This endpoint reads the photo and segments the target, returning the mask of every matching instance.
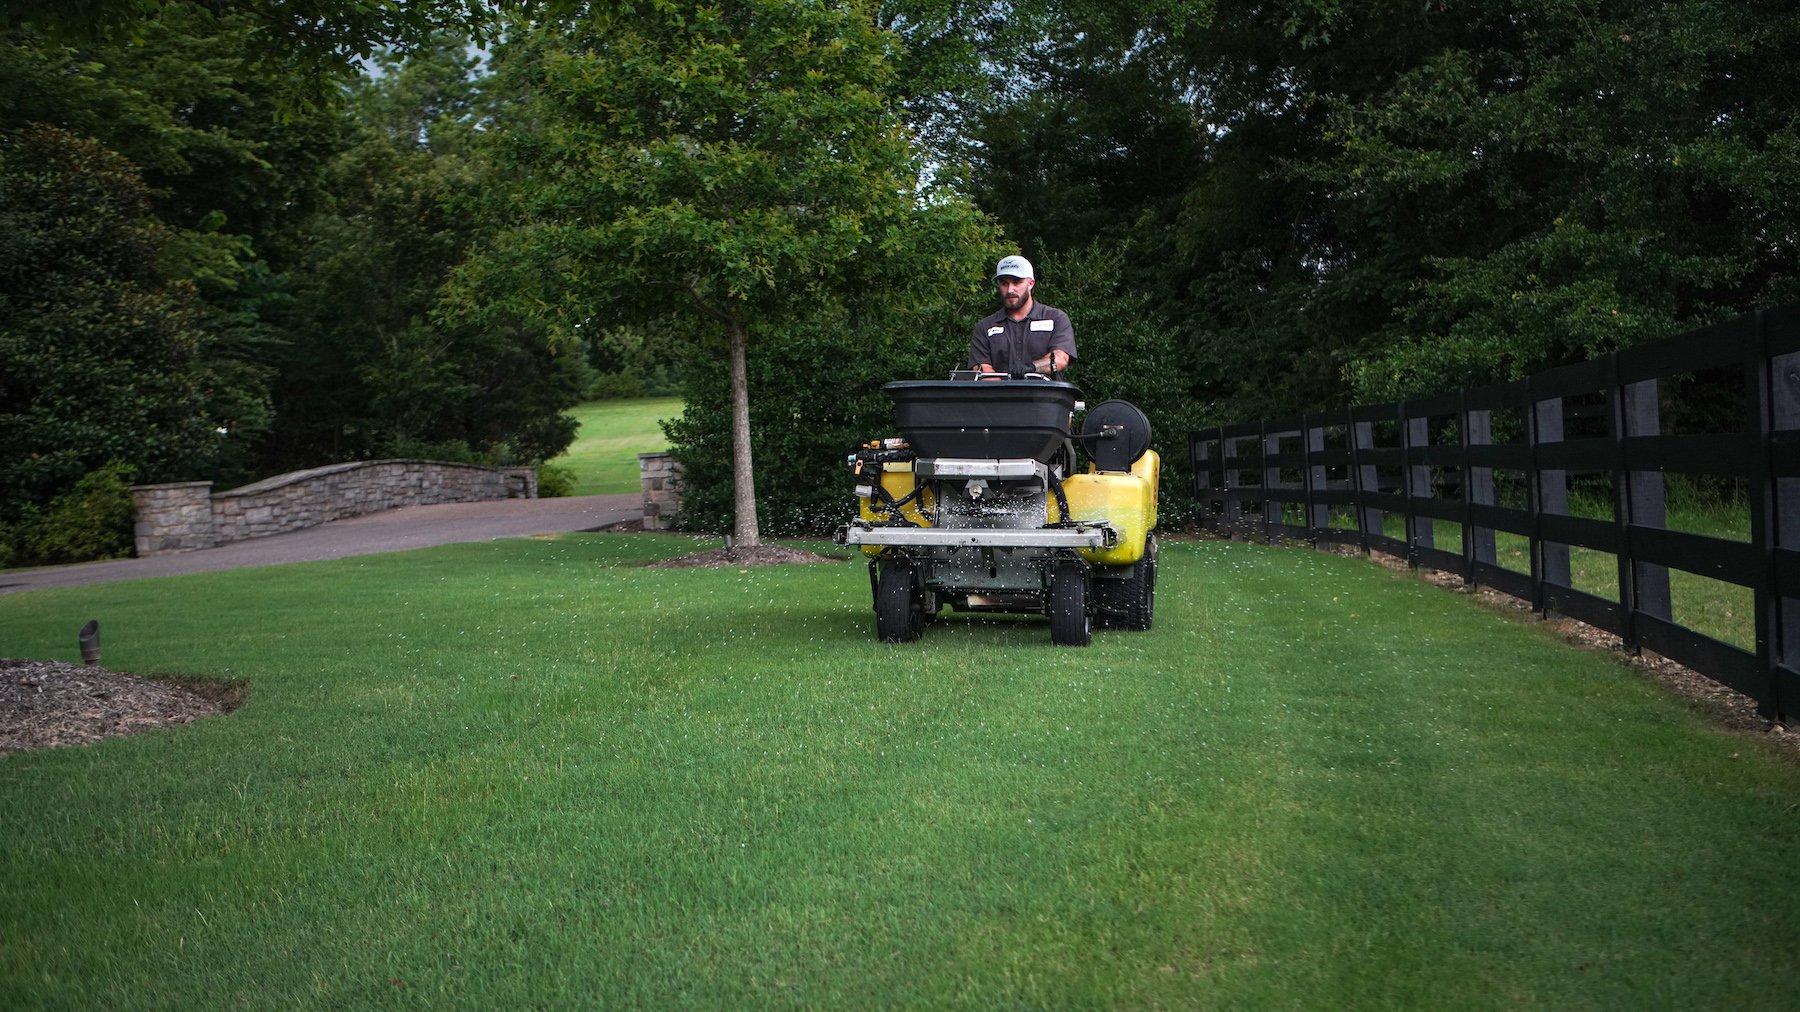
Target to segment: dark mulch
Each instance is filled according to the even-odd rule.
[[[107,737],[138,733],[178,725],[234,709],[243,702],[244,686],[146,679],[97,667],[49,661],[0,659],[0,755],[15,751],[92,743]]]

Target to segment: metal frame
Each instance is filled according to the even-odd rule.
[[[1064,529],[956,528],[879,527],[858,523],[839,527],[834,536],[835,543],[842,546],[857,545],[934,548],[941,547],[970,547],[1076,549],[1081,548],[1100,549],[1116,547],[1119,534],[1108,524],[1093,524]]]

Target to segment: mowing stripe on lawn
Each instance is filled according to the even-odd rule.
[[[1754,743],[1717,730],[1607,657],[1571,650],[1544,632],[1352,558],[1217,542],[1166,543],[1154,630],[1098,633],[1089,649],[1052,648],[1042,619],[946,615],[915,645],[878,644],[861,562],[739,570],[648,569],[642,563],[697,547],[680,537],[567,535],[0,598],[0,655],[72,659],[79,622],[101,618],[112,668],[248,679],[244,708],[173,731],[0,759],[0,1005],[515,1005],[960,1007],[1761,1004],[1790,985],[1800,769]]]

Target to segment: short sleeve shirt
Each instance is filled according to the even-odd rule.
[[[969,364],[972,369],[984,362],[991,364],[996,371],[1006,373],[1023,373],[1033,371],[1033,363],[1055,349],[1063,350],[1073,362],[1077,357],[1073,328],[1067,315],[1060,310],[1034,300],[1032,309],[1023,320],[1011,320],[1003,309],[983,319],[973,329],[970,344]]]

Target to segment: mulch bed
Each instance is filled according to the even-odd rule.
[[[0,755],[22,750],[92,743],[111,736],[132,734],[178,725],[235,709],[243,701],[243,686],[201,682],[187,683],[147,679],[98,667],[49,661],[0,659]]]

